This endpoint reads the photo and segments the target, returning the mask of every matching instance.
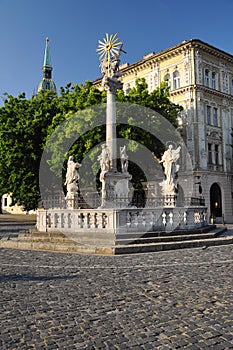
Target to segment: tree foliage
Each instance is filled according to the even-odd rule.
[[[23,206],[25,210],[36,209],[40,198],[39,179],[39,170],[41,158],[46,141],[50,140],[50,151],[53,155],[49,165],[55,173],[59,170],[56,166],[60,161],[64,162],[63,172],[65,169],[65,161],[70,154],[75,154],[76,160],[80,162],[93,147],[105,141],[105,126],[103,121],[97,125],[93,118],[91,106],[96,105],[100,106],[94,111],[103,118],[107,93],[96,88],[91,82],[87,81],[85,85],[74,85],[68,84],[60,89],[60,97],[52,92],[42,92],[30,99],[26,99],[25,94],[20,94],[17,98],[7,94],[3,105],[0,109],[0,194],[12,193],[13,202]],[[175,126],[177,122],[177,114],[181,111],[181,107],[174,104],[169,100],[169,89],[166,83],[162,83],[160,87],[149,93],[144,79],[136,80],[136,86],[126,95],[121,89],[117,94],[117,101],[123,103],[134,103],[147,107],[161,114]],[[128,116],[127,123],[117,125],[117,132],[119,137],[137,140],[153,151],[157,148],[161,150],[161,146],[158,141],[142,128],[133,126],[133,116]],[[65,138],[69,138],[74,132],[74,127],[77,138],[71,145],[65,159],[59,159],[59,150]],[[60,131],[59,137],[53,140],[54,131],[64,122],[68,121],[78,111],[78,117],[75,121],[75,125],[70,123],[66,129]],[[153,126],[154,122],[150,116],[145,116],[146,122]]]
[[[47,134],[47,128],[51,123],[59,108],[56,97],[53,93],[45,93],[41,93],[34,97],[28,100],[25,98],[25,94],[20,94],[17,98],[7,94],[4,102],[4,106],[0,108],[0,194],[11,193],[13,202],[23,206],[26,211],[37,207],[40,194],[38,184],[38,178],[40,159]]]

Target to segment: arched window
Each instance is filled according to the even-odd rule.
[[[177,89],[180,88],[180,75],[178,71],[175,71],[173,74],[173,89]]]
[[[129,94],[129,93],[131,90],[130,84],[128,83],[125,91],[126,95]]]
[[[167,82],[170,87],[171,85],[171,80],[170,75],[171,74],[167,73],[164,78],[164,82],[165,80]]]

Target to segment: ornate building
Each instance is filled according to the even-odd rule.
[[[45,91],[52,91],[56,92],[56,87],[54,82],[52,78],[52,72],[53,68],[51,64],[50,49],[49,40],[48,36],[46,39],[46,43],[44,57],[44,61],[42,69],[43,73],[43,78],[39,85],[38,90],[38,92]]]
[[[233,103],[233,56],[198,39],[193,39],[181,43],[158,53],[153,52],[144,56],[142,60],[133,64],[126,63],[120,67],[122,75],[123,89],[128,92],[134,86],[136,78],[145,78],[150,92],[157,87],[164,79],[170,84],[170,98],[172,102],[181,105],[184,109],[179,118],[179,128],[192,160],[194,189],[192,195],[196,197],[203,197],[208,208],[210,216],[216,217],[216,221],[224,220],[228,222],[233,222],[233,155],[232,149]],[[181,179],[180,184],[185,193],[185,185],[184,176],[180,175]],[[94,83],[98,85],[98,80]]]

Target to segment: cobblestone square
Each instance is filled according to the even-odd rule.
[[[165,349],[233,349],[233,254],[232,245],[204,249],[197,248],[146,254],[119,256],[91,256],[74,254],[6,249],[0,249],[1,270],[0,281],[1,308],[0,313],[1,324],[0,349],[7,349],[65,349]]]

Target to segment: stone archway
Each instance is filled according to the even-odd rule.
[[[213,183],[210,189],[210,210],[211,216],[215,218],[220,217],[222,217],[222,195],[220,186],[216,183]]]

